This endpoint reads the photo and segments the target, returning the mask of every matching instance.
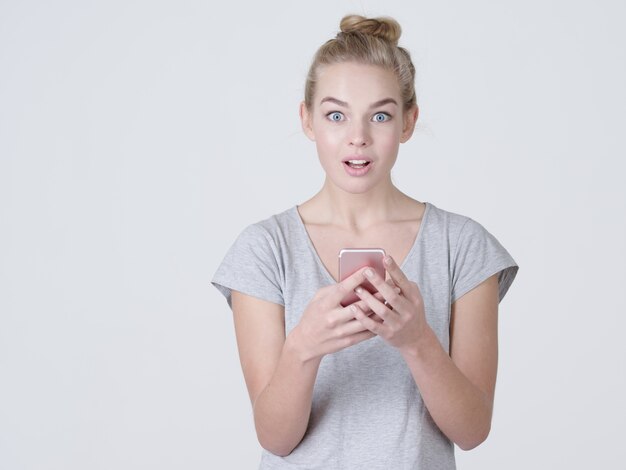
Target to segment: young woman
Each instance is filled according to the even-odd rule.
[[[263,451],[260,469],[455,469],[454,444],[468,451],[487,439],[491,423],[497,367],[497,307],[516,276],[518,265],[495,237],[473,219],[413,199],[394,186],[390,176],[400,145],[411,137],[418,115],[414,87],[415,71],[408,52],[397,45],[401,30],[396,20],[352,15],[342,18],[340,33],[320,47],[310,68],[300,113],[304,133],[315,143],[326,177],[322,189],[308,201],[246,227],[231,247],[212,280],[232,308],[241,363],[252,404],[257,435]],[[364,268],[338,283],[338,252],[346,247],[376,247],[385,249],[387,280]],[[344,308],[340,300],[355,289],[360,300]],[[358,287],[367,279],[378,289],[374,295]]]

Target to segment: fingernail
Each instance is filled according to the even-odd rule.
[[[386,265],[390,265],[392,260],[390,256],[386,256],[384,259],[384,264]]]
[[[402,290],[398,287],[395,287],[394,289],[396,293],[400,293],[401,291]]]
[[[359,294],[362,293],[362,288],[359,286],[355,288],[355,292]]]
[[[357,311],[357,307],[355,305],[351,305],[350,308],[352,312],[356,313]]]
[[[371,269],[367,269],[365,272],[365,274],[366,276],[371,278],[374,274],[372,270]]]

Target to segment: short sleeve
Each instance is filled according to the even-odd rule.
[[[494,274],[498,274],[499,292],[499,302],[503,299],[516,276],[519,268],[516,262],[499,241],[480,224],[469,217],[461,229],[451,264],[451,304]]]
[[[276,245],[269,232],[263,227],[258,224],[253,224],[243,230],[229,249],[214,275],[211,282],[225,297],[229,306],[232,310],[232,290],[236,290],[248,295],[253,296],[271,302],[284,305],[281,282],[279,255]]]

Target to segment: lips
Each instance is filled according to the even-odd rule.
[[[355,155],[344,158],[342,162],[349,167],[358,169],[363,168],[367,166],[371,163],[371,159],[367,157],[358,155]]]
[[[367,160],[363,158],[354,159],[350,158],[352,159],[347,159],[343,162],[343,166],[348,175],[355,177],[360,177],[366,175],[370,170],[373,164],[371,160]]]

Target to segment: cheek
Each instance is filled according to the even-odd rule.
[[[401,134],[401,129],[386,129],[382,130],[379,134],[375,136],[375,141],[380,150],[386,153],[393,150],[398,148],[399,146]]]
[[[317,147],[320,152],[325,154],[330,153],[336,152],[343,141],[343,137],[339,131],[335,129],[331,131],[327,130],[323,130],[316,133],[316,139]]]

